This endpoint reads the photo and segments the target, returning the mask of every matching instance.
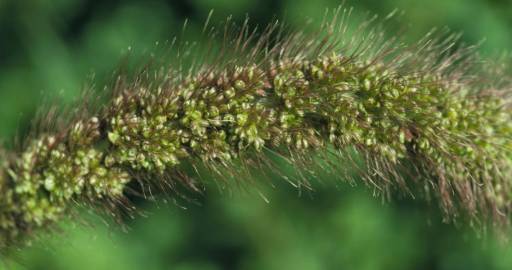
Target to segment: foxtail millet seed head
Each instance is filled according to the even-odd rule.
[[[286,158],[299,167],[308,162],[330,164],[334,155],[343,158],[353,148],[364,161],[364,166],[358,166],[357,171],[367,184],[385,193],[395,187],[411,193],[436,197],[449,217],[462,213],[472,219],[487,217],[501,224],[508,224],[512,209],[512,118],[509,97],[510,85],[481,86],[471,79],[484,73],[467,69],[467,64],[479,65],[464,49],[447,56],[431,57],[442,52],[446,45],[429,40],[412,47],[400,47],[397,42],[377,43],[378,37],[358,43],[345,43],[344,28],[334,22],[322,28],[330,31],[326,39],[315,39],[302,33],[291,34],[278,40],[271,39],[276,30],[272,28],[255,39],[253,35],[242,35],[242,41],[253,40],[253,48],[235,38],[237,55],[222,55],[218,63],[207,63],[191,69],[189,73],[163,68],[154,74],[147,70],[131,81],[120,76],[112,90],[112,97],[102,110],[80,116],[69,122],[65,131],[37,134],[20,153],[1,154],[0,187],[0,246],[9,245],[62,219],[75,203],[97,206],[103,203],[109,208],[122,203],[131,183],[139,181],[144,184],[171,189],[179,184],[198,190],[197,183],[176,176],[182,174],[180,164],[184,161],[202,162],[215,170],[230,174],[236,161],[250,167],[265,158],[265,151],[270,150]],[[324,160],[314,160],[315,153],[329,153]]]

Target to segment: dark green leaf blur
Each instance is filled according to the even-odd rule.
[[[217,269],[440,269],[512,269],[512,244],[499,243],[492,234],[482,235],[464,224],[445,224],[434,202],[430,205],[396,195],[391,202],[384,203],[365,187],[329,181],[314,181],[315,192],[299,192],[277,176],[270,185],[260,187],[266,201],[255,191],[244,192],[236,190],[220,191],[213,184],[204,196],[195,196],[190,200],[150,203],[134,199],[146,217],[125,221],[128,232],[91,214],[84,213],[85,226],[75,222],[66,222],[58,227],[63,230],[36,240],[32,246],[16,252],[10,260],[1,259],[0,269],[178,269],[182,270]],[[275,18],[283,19],[294,29],[304,29],[306,21],[321,22],[326,8],[336,8],[342,2],[329,0],[157,0],[140,1],[101,0],[0,0],[0,141],[9,148],[17,145],[15,138],[29,135],[31,122],[40,106],[47,104],[71,104],[93,80],[95,88],[102,89],[129,50],[136,56],[151,53],[157,42],[162,44],[181,34],[184,21],[188,19],[187,38],[197,38],[210,10],[214,10],[212,21],[221,21],[231,14],[236,22],[249,16],[252,25],[264,26]],[[417,40],[434,27],[463,33],[462,41],[468,45],[483,42],[478,51],[491,58],[512,49],[512,0],[441,0],[419,1],[395,0],[353,0],[345,2],[345,7],[355,7],[352,18],[356,22],[376,14],[382,17],[396,9],[405,13],[387,27],[390,33],[404,30],[406,40]]]

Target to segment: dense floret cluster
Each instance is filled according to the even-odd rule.
[[[59,220],[77,204],[97,204],[102,201],[114,202],[125,195],[127,185],[143,176],[158,186],[160,181],[176,181],[168,173],[179,169],[181,161],[190,160],[225,165],[247,153],[264,156],[263,149],[273,149],[285,154],[308,155],[315,152],[353,148],[362,154],[366,163],[364,172],[374,185],[381,187],[398,186],[407,189],[419,184],[420,188],[413,188],[414,195],[428,189],[441,203],[443,209],[452,214],[463,212],[474,218],[482,213],[506,222],[511,211],[512,201],[511,177],[512,173],[512,116],[508,102],[504,97],[441,73],[440,69],[429,72],[405,71],[383,61],[374,61],[340,53],[334,47],[312,56],[300,55],[268,55],[261,60],[247,61],[243,64],[225,65],[221,68],[199,69],[175,83],[162,79],[157,83],[142,80],[132,83],[118,85],[111,100],[102,111],[73,121],[60,132],[40,134],[29,142],[21,153],[2,153],[0,176],[0,245],[8,245]]]

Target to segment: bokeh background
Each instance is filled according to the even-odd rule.
[[[281,179],[273,179],[277,187],[264,189],[269,204],[253,193],[222,194],[213,189],[193,203],[170,204],[137,202],[149,217],[126,221],[130,232],[125,233],[115,226],[106,225],[91,213],[85,218],[96,224],[93,228],[70,222],[62,224],[62,233],[45,238],[18,252],[13,260],[1,259],[0,269],[234,269],[512,269],[512,244],[502,245],[491,236],[483,236],[464,225],[443,224],[436,206],[398,197],[384,204],[363,187],[355,187],[342,183],[315,184],[316,192],[300,194]],[[23,136],[28,132],[31,120],[44,100],[65,105],[77,98],[86,83],[94,79],[97,89],[106,84],[129,47],[134,55],[144,55],[151,51],[157,42],[164,42],[181,33],[183,22],[188,19],[188,35],[197,37],[210,10],[214,9],[213,20],[221,20],[229,15],[240,22],[248,15],[253,25],[264,25],[275,18],[284,18],[292,28],[302,29],[308,19],[318,21],[322,19],[325,9],[337,7],[341,2],[328,0],[154,0],[141,1],[101,0],[0,0],[0,139],[8,147],[12,147],[15,136]],[[463,32],[463,42],[473,44],[485,40],[478,51],[490,57],[512,49],[512,2],[508,0],[432,0],[426,1],[388,0],[345,1],[345,7],[354,6],[353,20],[359,20],[368,14],[384,16],[395,9],[405,12],[398,23],[389,25],[389,33],[406,27],[405,38],[412,40],[420,38],[433,27],[448,27],[456,32]]]

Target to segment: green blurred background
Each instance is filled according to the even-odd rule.
[[[512,248],[508,245],[501,245],[491,236],[482,238],[474,231],[465,227],[443,224],[436,206],[397,197],[392,202],[384,204],[363,187],[353,187],[345,183],[315,184],[316,192],[301,194],[281,179],[274,179],[277,188],[263,188],[269,204],[253,193],[222,194],[214,188],[193,203],[180,202],[181,207],[172,204],[137,202],[149,217],[126,221],[130,232],[124,233],[115,226],[107,226],[93,216],[87,217],[97,223],[93,228],[72,223],[62,223],[63,232],[35,242],[32,247],[16,252],[13,260],[2,259],[1,267],[7,269],[318,269],[512,269]],[[302,29],[307,19],[321,20],[326,8],[336,8],[341,2],[328,0],[167,0],[142,1],[62,0],[0,0],[0,139],[8,147],[12,146],[14,136],[24,136],[42,100],[65,104],[78,97],[85,84],[95,78],[97,88],[101,88],[108,80],[129,47],[134,55],[144,55],[153,50],[156,42],[163,42],[180,33],[184,20],[189,19],[188,35],[197,37],[210,10],[214,9],[214,20],[221,20],[229,15],[241,22],[248,13],[253,25],[264,25],[274,18],[285,18],[292,28]],[[434,27],[446,26],[455,31],[464,33],[463,42],[476,43],[486,39],[479,51],[491,57],[512,48],[512,2],[507,0],[432,0],[428,1],[384,0],[353,1],[344,4],[355,8],[353,20],[361,20],[366,13],[384,16],[396,8],[405,12],[397,24],[390,24],[390,33],[406,26],[405,39],[415,40]]]

